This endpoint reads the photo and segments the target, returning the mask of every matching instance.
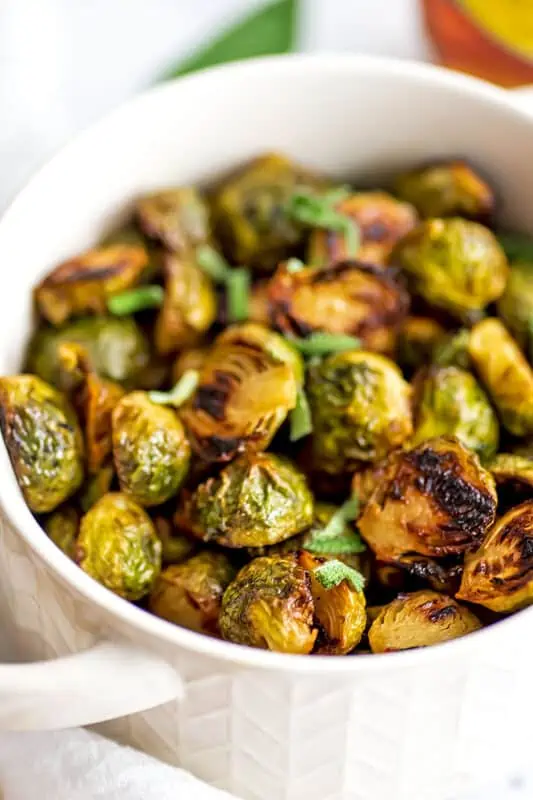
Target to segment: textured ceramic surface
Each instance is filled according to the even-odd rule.
[[[248,800],[447,800],[478,782],[506,772],[529,759],[531,740],[528,723],[533,707],[527,689],[532,653],[530,611],[490,630],[440,648],[392,656],[346,659],[278,657],[201,638],[152,618],[105,591],[78,570],[46,538],[25,507],[0,446],[0,502],[10,522],[1,524],[0,583],[21,654],[32,660],[81,651],[101,636],[128,639],[160,660],[163,671],[169,663],[185,681],[185,699],[106,724],[105,730],[166,760],[179,763],[209,781]],[[509,108],[502,92],[426,68],[355,58],[288,59],[228,68],[160,89],[121,110],[68,148],[31,183],[0,224],[0,261],[10,265],[0,297],[0,372],[17,370],[29,322],[29,287],[46,268],[92,241],[135,194],[157,185],[205,178],[261,150],[277,147],[333,174],[375,177],[398,165],[451,154],[474,154],[503,192],[505,215],[522,227],[533,229],[533,206],[526,201],[533,182],[532,121]],[[124,677],[105,658],[85,673],[85,692],[72,701],[71,714],[79,723],[92,718],[96,695],[107,681],[110,695],[119,690]],[[49,687],[49,727],[56,726],[62,686]],[[9,673],[0,668],[0,697],[9,693]],[[149,698],[131,697],[132,709],[149,703]],[[24,699],[31,712],[31,694]]]

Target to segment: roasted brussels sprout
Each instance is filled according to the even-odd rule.
[[[309,370],[308,394],[313,420],[313,436],[312,441],[314,456],[324,470],[331,473],[342,473],[354,468],[362,461],[378,461],[391,450],[400,446],[412,434],[412,425],[410,403],[410,387],[404,380],[397,366],[383,356],[363,351],[349,351],[331,356]]]
[[[287,653],[306,654],[312,652],[318,632],[314,624],[314,606],[309,572],[297,564],[293,558],[259,557],[243,567],[224,593],[219,621],[219,626],[223,638],[240,644]]]
[[[176,523],[178,528],[189,532],[201,539],[228,547],[259,547],[283,541],[309,527],[313,520],[313,499],[304,476],[288,459],[268,453],[245,454],[224,468],[217,477],[213,477],[198,486],[192,494],[185,499],[176,516]]]
[[[199,385],[192,397],[182,409],[181,416],[194,452],[206,463],[229,461],[241,452],[262,450],[266,448],[291,409],[295,407],[299,385],[294,373],[294,367],[286,363],[271,350],[264,349],[254,342],[225,341],[216,343],[200,374]]]
[[[517,436],[533,435],[533,370],[526,360],[521,350],[500,321],[494,318],[489,318],[480,322],[472,329],[469,341],[469,354],[478,373],[499,413],[502,423],[509,432]]]
[[[489,222],[492,216],[495,204],[494,193],[488,184],[464,161],[439,162],[408,171],[397,176],[394,182],[394,191],[399,197],[415,206],[421,216],[426,218],[439,217],[463,217],[481,222]]]
[[[181,187],[157,192],[143,197],[138,201],[136,211],[138,223],[145,234],[149,237],[158,241],[171,251],[179,254],[205,242],[210,238],[210,229],[208,209],[198,190],[193,187]]]
[[[492,475],[480,466],[477,456],[469,451],[454,437],[441,437],[427,441],[410,451],[394,455],[394,466],[377,486],[358,521],[358,529],[379,560],[387,562],[400,561],[405,554],[415,553],[435,557],[461,553],[479,544],[485,532],[494,521],[496,508],[496,492]]]
[[[268,281],[260,281],[253,286],[250,292],[248,302],[248,317],[251,322],[258,323],[265,326],[270,326],[269,285]]]
[[[405,319],[399,332],[397,355],[399,364],[406,370],[414,370],[431,362],[435,349],[445,340],[445,329],[436,321],[428,317],[410,316]]]
[[[171,515],[165,514],[162,510],[158,509],[156,515],[152,517],[156,530],[162,546],[162,560],[164,565],[175,564],[181,563],[194,554],[198,546],[198,541],[175,530]]]
[[[381,586],[396,592],[402,591],[413,591],[430,588],[435,591],[454,596],[459,588],[462,572],[462,564],[458,557],[452,557],[435,559],[425,556],[413,553],[403,555],[401,559],[390,563],[376,561],[374,574]]]
[[[470,330],[466,329],[460,329],[459,331],[448,334],[441,342],[436,345],[433,355],[433,363],[440,367],[455,366],[467,370],[471,368],[472,364],[469,352]]]
[[[168,255],[164,260],[165,276],[165,295],[163,305],[156,321],[154,335],[157,351],[161,354],[166,355],[197,344],[216,319],[217,309],[217,300],[215,290],[211,281],[195,264],[191,257]]]
[[[190,447],[182,424],[174,410],[151,402],[145,392],[133,392],[122,399],[113,411],[112,420],[113,455],[121,490],[130,496],[143,506],[159,505],[175,495],[186,477],[190,459]]]
[[[356,254],[358,260],[371,264],[381,265],[385,264],[396,243],[416,226],[418,219],[416,211],[412,205],[398,200],[386,192],[373,191],[356,193],[342,199],[336,206],[337,211],[357,223],[361,238],[360,246]],[[314,266],[327,266],[350,257],[346,244],[345,235],[341,232],[316,229],[311,232],[308,250],[308,262]]]
[[[456,367],[435,367],[420,371],[414,381],[414,418],[415,428],[411,444],[416,445],[435,437],[443,435],[454,435],[468,448],[475,452],[483,462],[489,459],[497,452],[499,440],[499,424],[494,411],[485,393],[471,373]]]
[[[86,349],[91,366],[100,377],[112,380],[127,386],[132,386],[137,382],[142,372],[148,365],[150,357],[148,342],[139,328],[131,318],[94,317],[79,320],[57,329],[40,327],[30,341],[27,354],[27,369],[53,385],[60,385],[62,366],[60,348],[67,343],[80,345]]]
[[[33,374],[0,378],[0,425],[17,480],[28,505],[33,512],[40,513],[52,511],[75,492],[83,481],[83,440],[74,411],[64,396]]]
[[[199,347],[185,350],[176,358],[172,367],[172,378],[173,384],[177,383],[186,371],[194,370],[200,373],[209,355],[209,347]]]
[[[44,528],[49,537],[69,558],[73,559],[75,554],[75,547],[79,529],[80,519],[80,515],[74,506],[68,505],[64,505],[51,513],[44,522]]]
[[[402,450],[397,450],[389,453],[387,457],[370,465],[361,464],[356,470],[352,479],[352,494],[357,497],[361,509],[363,509],[370,499],[375,489],[385,481],[387,481],[394,472],[397,462],[401,455]]]
[[[381,352],[390,352],[394,347],[397,332],[407,312],[409,303],[408,296],[393,274],[358,262],[348,261],[320,269],[306,268],[293,273],[286,265],[281,265],[269,283],[269,299],[272,322],[284,335],[302,337],[318,331],[353,335],[361,339],[366,349]]]
[[[148,264],[148,254],[143,247],[118,244],[106,247],[93,249],[60,265],[47,275],[35,290],[36,303],[40,312],[45,319],[55,325],[61,325],[71,317],[89,314],[104,314],[107,309],[106,303],[108,298],[133,286],[139,281]]]
[[[218,635],[218,621],[223,593],[235,576],[236,570],[224,553],[206,551],[193,556],[180,564],[168,566],[160,573],[150,597],[149,606],[152,613],[173,623],[192,630],[210,635]]]
[[[530,501],[516,507],[506,513],[487,534],[479,549],[475,552],[466,555],[462,581],[457,597],[465,601],[481,605],[497,612],[512,612],[531,604],[533,600],[533,502]]]
[[[533,319],[533,263],[520,262],[512,264],[505,290],[498,301],[497,308],[498,314],[508,329],[521,346],[525,348],[531,338],[531,323]]]
[[[150,592],[160,571],[161,563],[161,545],[152,522],[144,510],[126,494],[110,493],[100,499],[82,518],[76,550],[76,561],[85,572],[116,594],[130,601],[138,600]]]
[[[504,487],[509,489],[513,492],[526,492],[533,497],[533,459],[514,454],[500,453],[490,462],[489,468],[496,481],[497,487]]]
[[[366,626],[366,601],[363,592],[355,590],[345,579],[337,585],[326,590],[315,576],[314,570],[324,563],[324,559],[303,550],[298,556],[298,563],[309,572],[314,609],[314,616],[319,629],[314,651],[319,654],[336,655],[344,655],[353,650],[361,640]]]
[[[431,305],[444,310],[467,322],[479,315],[488,304],[498,299],[504,291],[509,271],[506,256],[493,233],[478,223],[458,218],[445,219],[431,219],[422,223],[399,243],[393,254],[393,261],[401,266],[410,283],[411,289]]]
[[[400,596],[382,609],[370,628],[368,636],[372,653],[383,653],[432,645],[458,638],[481,628],[481,623],[470,610],[456,602],[453,598],[428,590],[425,590]]]
[[[247,346],[261,350],[267,353],[277,362],[287,364],[291,369],[298,386],[304,383],[304,364],[301,356],[294,346],[280,334],[260,324],[250,322],[228,327],[217,337],[217,344],[227,345],[232,344]]]
[[[269,154],[256,159],[222,183],[215,193],[213,199],[213,213],[216,230],[232,263],[249,265],[260,271],[272,271],[280,261],[289,256],[303,243],[304,233],[300,226],[293,222],[285,212],[285,205],[295,190],[304,187],[319,188],[324,182],[279,154]]]

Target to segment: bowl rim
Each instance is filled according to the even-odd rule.
[[[489,646],[500,628],[517,630],[533,612],[533,607],[519,612],[495,624],[461,638],[430,647],[384,654],[362,654],[354,658],[336,658],[320,655],[311,657],[270,652],[211,638],[161,619],[117,596],[86,574],[54,545],[30,512],[16,483],[3,439],[0,444],[0,471],[4,476],[0,482],[0,506],[4,515],[18,533],[52,573],[77,594],[131,628],[183,649],[227,663],[287,673],[349,675],[363,672],[417,667],[456,656],[466,656],[480,645]],[[359,78],[366,73],[386,76],[394,73],[418,83],[430,84],[436,89],[451,89],[471,97],[474,102],[485,102],[500,107],[502,114],[523,119],[533,130],[533,117],[515,105],[505,90],[478,79],[429,64],[394,58],[353,54],[320,54],[301,53],[256,58],[220,65],[178,78],[149,89],[128,100],[76,135],[37,171],[17,194],[0,219],[0,244],[5,229],[38,183],[48,180],[61,165],[65,154],[87,142],[125,113],[140,112],[146,102],[153,102],[154,96],[163,103],[186,85],[223,82],[246,73],[251,81],[256,73],[282,74],[286,78],[303,73],[350,73]]]

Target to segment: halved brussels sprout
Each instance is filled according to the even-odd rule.
[[[144,196],[138,201],[136,211],[138,223],[145,234],[151,238],[157,240],[172,252],[181,253],[186,250],[206,242],[210,237],[210,229],[208,208],[197,189],[193,187],[180,187],[160,191]]]
[[[471,332],[469,343],[469,354],[478,373],[499,413],[502,423],[509,432],[517,436],[533,435],[533,370],[526,360],[518,345],[498,319],[488,318],[475,325]]]
[[[431,219],[422,223],[399,243],[393,255],[393,260],[401,266],[409,281],[412,290],[431,305],[445,310],[467,322],[479,315],[487,305],[499,298],[504,291],[509,269],[505,254],[493,233],[478,223],[458,218],[444,219]]]
[[[481,628],[481,622],[470,610],[456,602],[453,598],[428,590],[424,590],[414,593],[400,596],[382,609],[370,628],[368,636],[372,653],[383,653],[433,645],[458,638]]]
[[[53,385],[60,385],[62,368],[60,348],[66,344],[78,344],[86,349],[91,366],[99,376],[128,386],[135,385],[150,359],[148,342],[134,320],[126,318],[100,317],[90,317],[75,321],[58,329],[48,328],[39,328],[30,341],[27,353],[27,369]]]
[[[261,271],[272,271],[280,261],[292,254],[304,241],[304,231],[298,224],[293,222],[285,212],[286,203],[294,192],[305,187],[318,188],[325,183],[283,156],[276,154],[268,154],[257,158],[223,182],[215,192],[213,199],[213,215],[217,232],[232,263],[250,266]]]
[[[497,486],[507,488],[514,492],[526,491],[533,496],[533,459],[515,454],[503,453],[499,453],[490,463],[489,468],[496,481]]]
[[[309,572],[298,564],[293,558],[259,557],[243,567],[224,593],[219,621],[219,627],[223,638],[236,643],[285,653],[308,654],[313,650],[318,631],[314,623],[314,606]]]
[[[415,316],[407,316],[399,332],[397,356],[399,364],[406,370],[414,370],[431,362],[435,349],[445,340],[445,330],[438,322],[429,317]]]
[[[174,410],[151,402],[147,394],[143,392],[133,392],[122,399],[115,407],[112,417],[113,455],[121,489],[143,506],[159,505],[175,495],[186,477],[190,459],[190,447],[182,424]]]
[[[198,268],[191,256],[181,256],[169,255],[164,259],[165,279],[165,295],[163,305],[156,321],[154,335],[157,351],[161,354],[166,355],[198,343],[214,322],[217,314],[217,299],[215,290],[209,277]]]
[[[228,547],[258,547],[275,544],[291,537],[308,527],[313,522],[313,498],[304,476],[288,459],[268,453],[245,454],[224,468],[217,477],[213,477],[198,486],[190,496],[186,497],[176,516],[176,526],[207,542],[213,542]]]
[[[430,588],[438,592],[454,596],[459,588],[462,572],[462,563],[458,562],[458,557],[451,557],[447,559],[435,559],[415,553],[403,555],[400,559],[391,563],[376,561],[375,575],[379,583],[385,587],[397,591],[413,591],[423,588]]]
[[[394,455],[394,466],[377,486],[358,521],[358,529],[379,560],[387,562],[400,561],[405,554],[415,553],[435,557],[461,553],[479,544],[485,532],[494,521],[497,501],[494,481],[490,473],[481,467],[477,456],[469,451],[455,437],[441,437],[428,441],[409,451]]]
[[[429,439],[443,435],[454,435],[468,448],[474,451],[482,461],[490,459],[497,452],[499,440],[499,424],[495,413],[485,393],[471,373],[456,367],[435,367],[419,372],[414,381],[414,418],[415,428],[411,444],[415,446]]]
[[[27,503],[31,510],[37,513],[52,511],[74,493],[83,481],[83,439],[74,411],[64,396],[39,378],[31,374],[0,378],[0,424],[6,445],[17,480]]]
[[[172,367],[172,376],[173,384],[177,383],[184,373],[192,369],[200,373],[207,359],[210,351],[208,347],[200,347],[184,350],[176,359]]]
[[[119,493],[109,493],[100,499],[82,518],[76,550],[76,561],[85,572],[116,594],[130,601],[138,600],[150,592],[161,569],[161,545],[152,522],[144,510],[127,495]]]
[[[466,329],[461,329],[445,336],[441,342],[436,345],[433,355],[433,361],[435,365],[444,367],[453,366],[468,370],[472,367],[471,359],[469,352],[470,330]]]
[[[292,370],[296,382],[300,385],[304,383],[304,364],[301,356],[295,347],[280,334],[258,323],[249,322],[243,324],[230,326],[223,331],[216,340],[217,344],[235,344],[247,346],[265,351],[276,361],[288,365]]]
[[[381,352],[390,352],[394,346],[398,330],[407,312],[409,303],[408,295],[393,274],[355,261],[347,261],[320,269],[306,268],[292,273],[285,263],[279,267],[269,284],[270,313],[274,326],[288,336],[304,337],[314,332],[323,332],[352,335],[360,338],[366,349]]]
[[[426,218],[439,217],[463,217],[483,222],[489,222],[494,211],[495,201],[494,193],[490,187],[464,160],[439,162],[408,171],[397,176],[394,182],[394,192],[404,200],[413,204],[421,215]]]
[[[313,432],[312,443],[314,456],[324,471],[339,474],[355,468],[362,461],[379,461],[390,451],[402,445],[412,433],[412,425],[410,403],[411,391],[396,365],[383,356],[363,351],[349,351],[328,357],[309,370],[308,394],[313,420]]]
[[[314,615],[319,631],[314,650],[314,653],[332,655],[345,655],[354,649],[360,641],[364,633],[366,625],[366,600],[362,591],[357,591],[345,580],[327,590],[315,576],[314,570],[326,560],[303,550],[298,557],[298,563],[309,572],[314,609]]]
[[[224,553],[206,551],[193,556],[180,564],[172,565],[165,568],[158,577],[150,597],[149,606],[151,612],[173,623],[192,630],[209,635],[218,635],[218,620],[224,592],[235,576],[236,570]]]
[[[521,347],[525,348],[531,337],[531,325],[533,318],[533,263],[518,262],[511,265],[509,276],[504,292],[498,300],[497,309],[499,315],[513,336],[517,340]]]
[[[78,535],[80,520],[80,516],[76,508],[70,505],[64,505],[51,513],[46,519],[44,523],[44,528],[49,538],[70,558],[74,560],[76,541]]]
[[[510,510],[501,518],[487,534],[480,547],[476,552],[466,555],[462,581],[457,597],[465,601],[481,605],[497,612],[513,612],[531,604],[533,600],[533,502],[529,501]]]
[[[89,314],[106,314],[108,298],[133,286],[139,281],[148,264],[148,254],[143,247],[118,244],[110,246],[92,249],[61,264],[45,277],[35,290],[36,303],[40,312],[45,319],[55,325],[61,325],[71,317]]]
[[[356,223],[360,231],[361,241],[356,256],[359,261],[377,265],[385,264],[396,243],[414,228],[418,221],[418,216],[414,207],[408,203],[402,202],[385,192],[379,191],[355,193],[341,200],[336,206],[336,210]],[[348,252],[345,235],[341,232],[316,229],[310,235],[307,257],[311,266],[327,266],[354,256]]]
[[[387,457],[375,463],[369,465],[361,464],[356,470],[352,479],[352,494],[358,498],[361,510],[365,507],[377,487],[387,481],[394,472],[397,462],[401,455],[402,450],[397,450],[388,454]]]
[[[156,530],[162,546],[162,560],[164,565],[175,564],[181,563],[194,554],[197,549],[198,542],[192,538],[181,533],[176,530],[171,516],[166,514],[164,510],[158,509],[156,515],[152,517]]]
[[[206,463],[229,461],[238,454],[247,451],[258,451],[266,448],[291,409],[295,407],[299,384],[294,372],[294,367],[285,362],[272,351],[262,348],[257,342],[225,341],[216,343],[200,374],[198,388],[181,412],[193,450]]]

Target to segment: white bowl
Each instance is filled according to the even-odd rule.
[[[18,729],[41,729],[96,722],[145,710],[107,725],[106,730],[161,757],[181,764],[213,783],[250,800],[443,800],[475,783],[484,782],[530,757],[528,686],[533,610],[522,612],[497,625],[446,645],[391,655],[344,658],[285,656],[215,641],[164,622],[116,597],[79,570],[48,540],[24,504],[2,443],[0,450],[0,503],[4,515],[0,553],[0,584],[6,600],[6,619],[11,622],[27,660],[76,654],[42,663],[0,667],[0,725]],[[128,208],[136,195],[159,186],[204,181],[262,151],[279,149],[308,165],[357,184],[380,181],[396,169],[438,157],[465,156],[480,164],[501,194],[501,217],[516,227],[533,231],[533,119],[512,105],[505,92],[480,82],[428,66],[357,56],[295,56],[236,63],[163,85],[133,100],[79,137],[42,169],[11,206],[0,223],[0,374],[18,372],[30,325],[31,285],[57,262],[91,244]]]

